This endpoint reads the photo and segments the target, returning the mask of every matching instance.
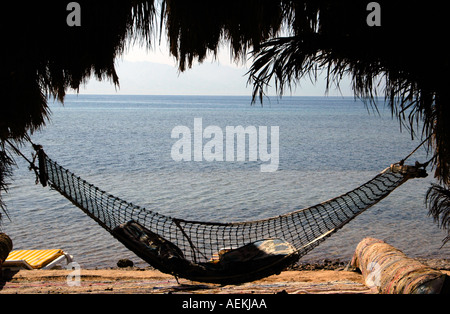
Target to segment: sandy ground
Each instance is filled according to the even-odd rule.
[[[149,268],[143,269],[135,268],[97,269],[63,270],[28,270],[12,271],[4,269],[0,278],[0,294],[170,294],[278,294],[373,294],[378,292],[368,288],[364,283],[363,275],[353,269],[348,270],[344,267],[344,263],[329,263],[304,265],[260,280],[238,285],[224,285],[208,284],[181,279],[177,281],[174,277]],[[429,266],[450,275],[450,260],[422,260]]]
[[[256,281],[239,285],[220,285],[200,283],[182,279],[177,280],[172,276],[153,270],[138,270],[102,269],[100,270],[80,270],[80,276],[78,282],[74,271],[62,270],[21,270],[17,272],[4,272],[4,278],[0,282],[0,294],[83,294],[110,293],[131,294],[156,294],[179,293],[206,294],[225,294],[256,293],[260,294],[291,293],[299,294],[306,293],[374,293],[365,286],[362,276],[356,272],[339,270],[287,271]]]

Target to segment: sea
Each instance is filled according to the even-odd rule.
[[[51,114],[46,126],[32,135],[33,142],[41,144],[49,157],[97,187],[125,200],[168,216],[190,220],[228,222],[255,220],[276,216],[316,204],[347,192],[364,183],[391,164],[400,161],[421,143],[420,125],[418,135],[412,138],[411,132],[394,117],[382,98],[375,107],[352,97],[267,97],[254,103],[246,96],[169,96],[85,95],[66,95],[64,104],[49,100]],[[54,190],[35,184],[35,176],[23,159],[17,155],[17,163],[8,193],[3,195],[8,215],[3,215],[1,230],[12,238],[14,249],[62,249],[73,256],[83,269],[115,267],[118,260],[125,258],[132,260],[136,266],[145,267],[146,263],[127,249],[94,221]],[[442,246],[446,234],[429,215],[425,203],[425,194],[431,183],[435,182],[432,169],[428,169],[429,177],[408,181],[383,200],[357,217],[304,257],[300,262],[315,262],[325,260],[350,260],[358,243],[365,237],[374,237],[385,241],[415,258],[450,258],[450,245]],[[234,148],[226,143],[227,129],[240,127],[257,131],[259,155],[251,155],[250,138],[244,144],[245,158],[227,158],[227,150]],[[422,146],[406,163],[425,162],[429,157]],[[25,143],[20,150],[31,160],[33,149]],[[264,165],[270,165],[270,171],[262,171]]]

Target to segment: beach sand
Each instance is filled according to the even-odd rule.
[[[71,271],[65,270],[22,270],[16,273],[5,274],[7,279],[0,283],[0,294],[15,294],[40,293],[44,294],[101,293],[143,294],[152,293],[160,294],[173,293],[223,294],[250,293],[270,294],[279,293],[372,293],[365,285],[362,276],[356,272],[331,270],[303,271],[287,271],[256,281],[239,285],[222,285],[200,283],[182,279],[177,280],[172,276],[154,270],[116,269],[101,269],[99,270],[81,270],[79,285],[71,285],[76,283]]]
[[[80,269],[78,282],[74,276],[75,272],[68,270],[21,270],[17,272],[3,270],[3,277],[0,281],[0,294],[112,294],[116,293],[123,294],[177,294],[181,293],[200,294],[274,294],[278,293],[299,294],[372,294],[378,292],[368,288],[364,283],[363,275],[354,270],[345,270],[341,265],[335,268],[319,265],[307,265],[296,270],[288,270],[263,279],[238,285],[226,285],[208,284],[181,279],[177,279],[171,276],[149,268],[141,269],[131,267],[120,269]],[[450,276],[449,263],[441,261],[434,265]]]

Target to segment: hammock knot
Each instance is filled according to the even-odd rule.
[[[44,188],[45,186],[46,188],[48,181],[48,176],[46,168],[46,155],[41,145],[37,145],[33,143],[32,144],[33,148],[36,152],[36,156],[38,157],[38,180]]]
[[[422,164],[418,162],[416,162],[414,166],[410,165],[403,165],[403,163],[398,163],[392,164],[390,168],[392,172],[397,173],[399,173],[405,176],[405,178],[424,178],[428,176],[428,175],[425,168],[428,164]]]

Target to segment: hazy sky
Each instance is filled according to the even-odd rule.
[[[121,86],[117,89],[108,81],[98,81],[93,78],[84,86],[80,88],[80,94],[128,94],[153,95],[252,95],[252,86],[247,83],[248,78],[246,74],[249,64],[236,64],[230,60],[228,49],[222,49],[219,53],[218,60],[214,60],[212,56],[201,64],[196,64],[191,68],[182,73],[178,71],[174,58],[170,57],[166,46],[162,43],[150,51],[136,46],[129,48],[125,54],[116,61],[116,66]],[[325,79],[323,75],[314,86],[308,79],[303,80],[291,93],[287,90],[284,95],[309,96],[325,96]],[[329,96],[353,96],[348,79],[341,83],[341,92],[333,89],[329,91]],[[275,89],[271,88],[266,94],[270,95],[276,95]]]

